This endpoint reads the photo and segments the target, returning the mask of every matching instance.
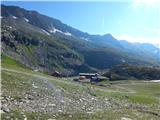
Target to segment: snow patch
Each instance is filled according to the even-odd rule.
[[[30,21],[26,18],[23,19],[27,22],[28,22]]]
[[[50,33],[56,33],[56,31],[54,30],[49,30]]]
[[[72,34],[68,32],[63,33],[68,36],[72,36]]]
[[[59,32],[63,32],[53,27],[52,23],[51,25],[51,30],[50,28],[49,32],[54,33]]]
[[[72,36],[72,34],[68,32],[62,32],[62,31],[55,28],[52,29],[48,31],[51,33],[55,33],[58,32],[68,36]]]
[[[42,31],[48,35],[50,35],[50,33],[43,29],[41,29]]]
[[[81,37],[81,39],[88,41],[90,40],[87,38]]]
[[[54,33],[58,32],[63,33],[63,32],[55,28],[51,28],[53,29],[49,30],[49,32]]]
[[[12,15],[13,20],[14,19],[17,19],[17,17]]]
[[[72,34],[68,32],[64,32],[58,29],[54,28],[52,24],[51,25],[51,29],[49,31],[50,33],[54,33],[58,32],[64,34],[68,36],[72,36]]]

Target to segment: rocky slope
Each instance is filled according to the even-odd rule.
[[[35,11],[29,11],[22,8],[17,7],[13,6],[7,6],[1,5],[2,11],[1,17],[2,25],[2,34],[1,38],[2,42],[2,53],[15,59],[19,61],[30,68],[51,73],[57,70],[61,72],[66,75],[74,75],[80,72],[93,72],[99,69],[105,69],[110,68],[116,65],[124,63],[135,64],[140,64],[150,66],[155,66],[159,65],[159,60],[156,54],[147,51],[146,46],[141,50],[142,47],[139,47],[138,52],[136,49],[132,50],[126,48],[125,44],[121,42],[114,38],[111,34],[102,35],[92,35],[80,31],[65,24],[58,20],[41,14]],[[141,54],[145,52],[147,54]],[[132,43],[127,43],[130,45]]]

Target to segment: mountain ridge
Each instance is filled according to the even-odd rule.
[[[104,36],[102,37],[107,36],[108,36],[113,39],[115,39],[115,37],[113,37],[113,35],[109,33],[101,34],[103,35],[97,34],[91,34],[87,32],[82,32],[84,31],[79,30],[76,28],[69,26],[71,25],[65,24],[61,21],[55,18],[47,16],[48,15],[41,14],[43,16],[53,20],[53,19],[62,24],[65,25],[66,28],[66,26],[71,28],[75,30],[73,31],[78,31],[82,33],[85,33],[87,37],[87,35],[100,36]],[[27,10],[23,8],[17,6],[11,5],[13,6],[9,6],[2,4],[1,5],[2,11],[3,11],[1,15],[2,16],[6,16],[6,12],[3,12],[6,10],[3,10],[3,8],[8,7],[12,8],[13,10],[13,8],[25,11],[25,12],[37,14],[37,15],[41,13],[37,12],[36,10]],[[143,43],[135,42],[132,44],[144,44],[153,45],[154,47],[158,47],[156,45],[149,43]],[[120,40],[116,39],[116,40],[121,41],[126,41],[129,42],[126,40]],[[24,17],[19,15],[18,15],[17,17]],[[64,32],[63,28],[62,31]],[[14,11],[13,14],[15,14]],[[129,43],[131,43],[130,41]]]
[[[111,34],[99,35],[92,35],[83,32],[67,25],[56,19],[46,16],[34,11],[29,11],[19,7],[16,7],[1,5],[2,11],[2,42],[3,44],[2,49],[2,53],[12,57],[16,59],[22,63],[34,69],[40,69],[45,71],[52,72],[55,70],[63,71],[67,74],[74,74],[78,73],[80,68],[82,69],[81,71],[93,72],[97,69],[105,69],[110,68],[116,65],[124,63],[133,64],[140,64],[150,66],[157,66],[160,62],[155,54],[148,52],[145,56],[141,58],[141,53],[147,51],[144,46],[143,50],[139,49],[140,54],[138,54],[135,46],[130,43],[127,43],[130,45],[136,50],[134,51],[125,48],[125,44],[115,38]]]

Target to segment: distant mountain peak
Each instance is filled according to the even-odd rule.
[[[103,37],[107,37],[109,39],[117,39],[115,38],[114,38],[112,34],[108,33],[106,34],[104,34]]]

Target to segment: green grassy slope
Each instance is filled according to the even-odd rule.
[[[35,120],[39,119],[40,120],[56,119],[57,120],[103,120],[110,119],[108,120],[122,119],[151,120],[149,119],[158,120],[160,117],[159,111],[160,97],[160,93],[159,91],[160,87],[160,83],[149,82],[139,81],[125,81],[105,82],[101,83],[104,87],[93,84],[78,83],[73,81],[72,78],[57,78],[46,75],[41,73],[35,72],[29,69],[23,67],[22,65],[8,57],[3,56],[2,63],[2,96],[1,98],[2,102],[2,106],[6,105],[9,110],[9,112],[2,113],[2,120],[11,119],[20,119],[20,120],[25,118]]]
[[[21,69],[25,69],[26,71],[27,67],[22,64],[19,62],[15,60],[10,57],[3,54],[1,56],[1,60],[2,68],[8,68],[12,67],[10,68]],[[30,68],[28,68],[28,69],[29,69]]]
[[[108,71],[104,73],[104,76],[106,76],[110,78],[110,80],[127,80],[131,79],[144,80],[159,80],[160,78],[160,68],[158,67],[148,67],[135,65],[123,64],[121,65],[119,65],[114,67]]]

